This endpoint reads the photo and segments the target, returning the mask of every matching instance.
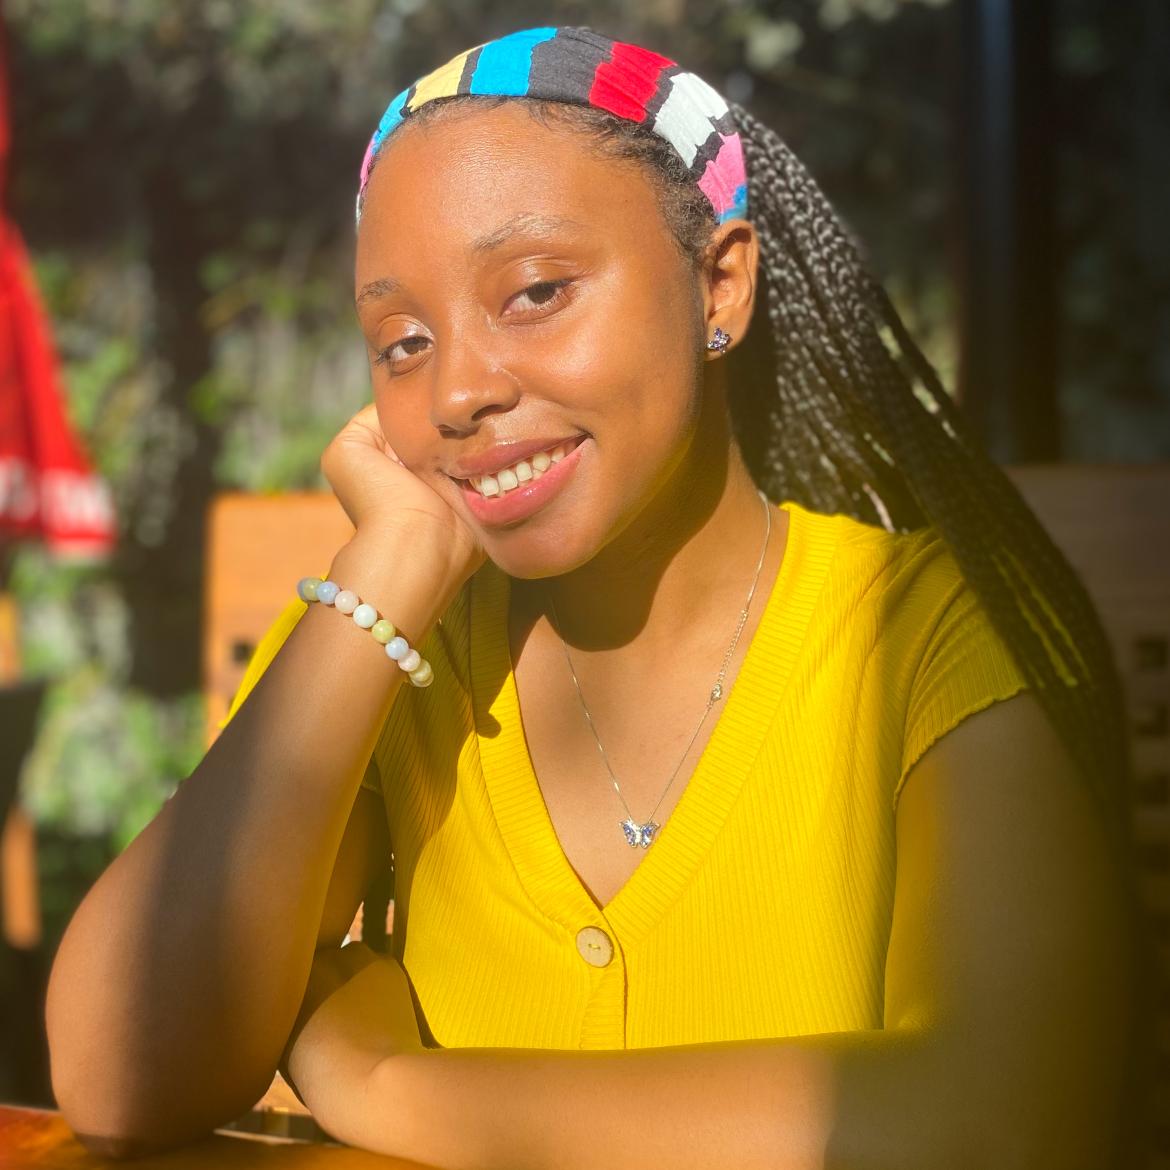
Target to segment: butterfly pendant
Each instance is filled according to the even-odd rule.
[[[628,843],[632,847],[648,848],[660,827],[657,823],[650,821],[645,824],[639,825],[631,818],[627,818],[621,825]]]

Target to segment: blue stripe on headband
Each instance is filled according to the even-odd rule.
[[[522,96],[528,91],[533,51],[538,44],[553,39],[558,31],[554,26],[517,32],[485,45],[482,49],[469,92],[475,94]]]
[[[410,90],[409,87],[399,93],[389,105],[379,123],[374,136],[373,145],[373,151],[377,150],[385,138],[402,120],[402,110]]]

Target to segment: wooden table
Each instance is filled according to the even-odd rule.
[[[206,1138],[169,1152],[125,1161],[102,1157],[90,1152],[77,1140],[58,1111],[0,1104],[0,1169],[5,1170],[198,1170],[385,1170],[418,1170],[419,1164],[337,1144],[326,1144],[227,1129],[217,1130]]]

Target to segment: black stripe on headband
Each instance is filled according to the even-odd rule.
[[[574,28],[569,36],[569,30],[561,28],[556,36],[537,44],[532,51],[528,96],[577,104],[588,105],[598,66],[611,58],[612,40],[589,29]]]

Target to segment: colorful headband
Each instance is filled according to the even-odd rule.
[[[546,27],[519,31],[463,52],[398,94],[388,106],[369,144],[361,167],[356,217],[360,222],[363,197],[374,158],[389,135],[411,114],[434,99],[466,94],[519,96],[595,107],[648,127],[671,144],[711,203],[718,222],[747,216],[747,182],[742,140],[726,102],[711,86],[670,59],[633,44],[618,42],[584,27]]]

